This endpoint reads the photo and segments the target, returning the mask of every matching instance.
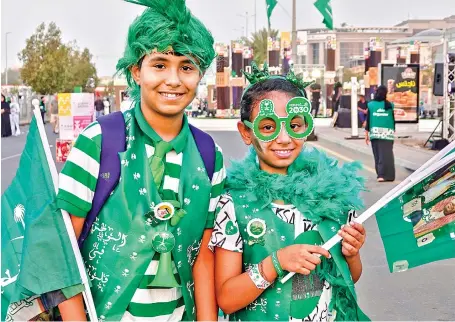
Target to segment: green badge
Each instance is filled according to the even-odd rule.
[[[162,231],[154,234],[152,238],[152,246],[155,251],[162,254],[162,253],[166,253],[171,251],[174,247],[176,242],[174,235],[170,232],[166,231]]]
[[[263,246],[265,245],[265,241],[264,236],[266,232],[266,224],[264,220],[257,218],[253,218],[255,219],[250,220],[247,226],[247,232],[249,236],[248,241],[248,243],[251,247],[251,245],[258,244]]]
[[[162,202],[157,205],[154,209],[155,218],[161,221],[165,221],[170,219],[174,216],[175,210],[174,206],[171,203],[167,202]]]

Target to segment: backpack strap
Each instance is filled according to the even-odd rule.
[[[98,121],[101,127],[102,138],[99,175],[92,204],[92,207],[85,220],[82,232],[79,238],[79,246],[81,247],[84,241],[87,237],[90,231],[92,225],[106,201],[118,183],[120,177],[121,167],[118,153],[125,151],[126,145],[125,123],[123,113],[119,112],[115,112],[105,116],[99,117]]]
[[[209,178],[211,183],[214,174],[215,166],[215,160],[216,156],[215,143],[213,139],[210,135],[203,131],[197,128],[190,124],[189,126],[201,156],[207,172]]]

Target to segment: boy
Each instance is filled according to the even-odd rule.
[[[130,26],[125,54],[116,67],[125,74],[129,84],[133,107],[124,114],[126,130],[126,151],[120,153],[121,171],[119,183],[103,206],[82,248],[82,252],[92,284],[92,291],[98,316],[102,320],[121,320],[130,321],[148,319],[164,321],[171,320],[217,320],[217,310],[213,280],[214,270],[212,253],[206,248],[214,223],[214,211],[224,184],[225,174],[221,149],[216,147],[214,174],[210,183],[184,111],[196,95],[198,83],[215,56],[212,36],[202,23],[192,15],[181,0],[130,0],[149,7]],[[108,173],[99,173],[102,136],[100,123],[95,122],[80,135],[59,178],[58,206],[71,214],[73,224],[77,237],[81,233],[86,215],[90,211],[97,180],[110,180]],[[59,305],[64,320],[78,320],[85,319],[81,294]]]

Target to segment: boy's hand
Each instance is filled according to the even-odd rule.
[[[343,239],[342,244],[342,252],[345,257],[348,258],[358,255],[360,249],[363,245],[365,241],[366,236],[366,232],[362,224],[352,222],[348,225],[343,225],[338,233]]]

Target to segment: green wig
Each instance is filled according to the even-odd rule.
[[[137,65],[144,56],[151,53],[152,51],[165,52],[172,48],[173,52],[186,56],[193,61],[202,73],[210,66],[216,55],[213,44],[214,40],[210,32],[203,24],[200,20],[193,16],[187,7],[184,0],[125,0],[125,1],[149,7],[130,25],[124,55],[117,64],[117,72],[122,73],[126,76],[129,88],[129,94],[133,101],[140,101],[140,86],[136,84],[131,73],[131,67]]]

